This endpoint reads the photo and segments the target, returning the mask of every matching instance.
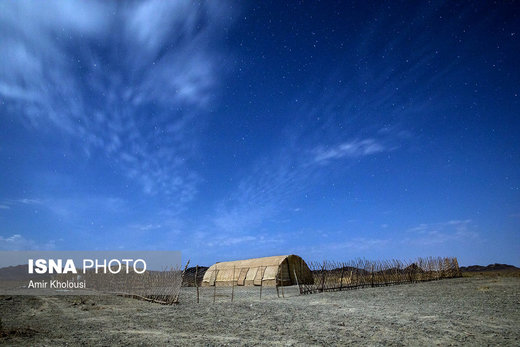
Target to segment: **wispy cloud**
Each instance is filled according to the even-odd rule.
[[[218,206],[213,222],[219,229],[229,232],[242,232],[248,229],[256,227],[267,221],[271,220],[273,216],[294,211],[286,206],[294,201],[305,198],[305,194],[333,169],[326,166],[336,160],[349,160],[372,155],[389,150],[382,142],[374,139],[357,140],[357,138],[327,149],[322,145],[288,145],[278,153],[267,157],[259,158],[239,182],[235,190],[224,200]]]
[[[235,190],[230,193],[228,197],[220,202],[216,209],[213,221],[216,227],[225,232],[243,232],[250,228],[258,226],[274,215],[284,210],[281,204],[299,196],[301,192],[307,189],[308,183],[304,182],[308,176],[313,173],[314,168],[305,168],[308,160],[287,149],[270,158],[261,158],[253,164],[239,182]]]
[[[43,205],[44,203],[45,202],[41,199],[29,198],[22,198],[18,199],[0,199],[0,203],[2,207],[0,208],[9,209],[10,209],[14,207],[25,206]]]
[[[445,222],[435,223],[424,223],[412,228],[408,230],[408,233],[414,235],[410,237],[406,237],[403,241],[405,243],[419,245],[429,245],[442,244],[447,242],[475,240],[479,238],[479,234],[476,230],[476,227],[470,218],[466,220],[453,220]]]
[[[331,148],[327,148],[319,147],[314,150],[315,155],[314,158],[317,163],[326,163],[332,160],[348,157],[360,157],[374,154],[389,150],[382,143],[372,138],[361,140],[354,140],[349,142],[345,142]]]
[[[6,102],[6,109],[30,127],[64,131],[87,155],[94,156],[100,153],[117,162],[120,172],[141,185],[145,193],[166,195],[172,204],[182,204],[192,199],[196,193],[199,177],[190,165],[196,149],[197,139],[196,133],[203,121],[199,113],[204,109],[214,94],[222,71],[218,63],[223,54],[218,47],[220,26],[229,19],[229,10],[224,4],[180,2],[167,2],[156,0],[120,3],[100,1],[81,1],[70,3],[55,1],[36,3],[21,0],[16,2],[2,2],[0,14],[0,30],[4,35],[0,48],[3,52],[0,67],[0,95]]]
[[[461,246],[472,247],[481,239],[477,227],[471,219],[461,219],[435,223],[423,223],[402,232],[395,232],[374,237],[364,237],[357,233],[332,232],[329,234],[317,231],[313,232],[307,231],[307,235],[317,234],[319,237],[317,241],[305,246],[298,247],[298,252],[305,254],[312,258],[318,259],[329,256],[341,258],[347,254],[351,258],[357,256],[364,256],[368,254],[380,258],[382,253],[387,257],[403,258],[403,253],[410,257],[425,256],[424,251],[429,250],[433,254],[454,252]],[[380,227],[387,228],[386,223]],[[329,241],[334,238],[334,242]]]
[[[183,244],[183,251],[195,257],[194,261],[208,262],[214,262],[216,258],[221,261],[245,258],[251,257],[281,254],[289,252],[295,252],[294,245],[288,244],[287,234],[269,232],[233,233],[221,232],[215,233],[214,229],[203,231],[195,231],[191,230],[188,242]]]
[[[380,132],[382,126],[359,133],[356,128],[339,131],[337,125],[343,115],[330,115],[332,121],[316,124],[315,120],[320,118],[321,114],[334,108],[329,104],[340,103],[340,96],[331,98],[326,96],[315,105],[309,105],[301,108],[298,112],[305,121],[306,126],[302,127],[300,121],[288,125],[283,134],[283,140],[276,152],[264,153],[251,163],[250,167],[243,170],[242,175],[235,189],[218,205],[213,222],[217,227],[228,232],[238,232],[257,227],[276,216],[292,210],[288,206],[304,199],[308,193],[328,175],[353,166],[360,160],[383,153],[396,150],[403,140],[402,129],[389,127]],[[372,136],[362,136],[364,132],[370,132]]]
[[[219,237],[215,239],[209,241],[207,244],[208,247],[225,247],[232,246],[244,243],[252,243],[250,242],[258,243],[260,240],[260,238],[256,236],[248,235],[244,235],[246,236],[230,237]]]
[[[380,249],[389,245],[391,241],[387,239],[371,238],[373,239],[367,238],[353,238],[353,239],[345,242],[341,242],[337,243],[329,244],[324,249],[337,250],[364,251],[365,250],[375,250]]]
[[[52,250],[56,248],[56,240],[51,240],[42,244],[40,244],[33,240],[25,238],[20,234],[14,234],[7,237],[0,236],[0,250],[6,251],[21,250]]]
[[[23,198],[19,199],[11,200],[6,200],[5,199],[6,203],[11,203],[29,205],[34,205],[43,204],[43,200],[39,199],[31,198]]]
[[[82,197],[73,197],[62,198],[58,197],[40,198],[2,199],[0,203],[10,209],[27,208],[45,210],[58,217],[70,222],[89,221],[96,219],[100,211],[111,213],[112,215],[123,212],[127,206],[125,200],[116,197],[106,196],[80,196]]]
[[[161,224],[146,224],[142,225],[132,225],[132,227],[141,231],[148,231],[160,229],[163,227]]]

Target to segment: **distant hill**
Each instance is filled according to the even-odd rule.
[[[491,264],[487,266],[475,265],[473,265],[465,267],[460,267],[461,272],[478,272],[499,271],[511,271],[520,270],[520,268],[516,267],[512,265],[494,263],[496,264]]]
[[[6,281],[29,280],[29,279],[36,280],[42,280],[50,278],[50,275],[46,274],[28,274],[28,265],[21,265],[11,266],[0,268],[0,280]]]

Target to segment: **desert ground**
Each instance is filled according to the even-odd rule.
[[[231,304],[225,295],[214,303],[207,299],[196,305],[193,288],[184,288],[178,305],[167,306],[116,296],[0,296],[0,312],[1,322],[0,343],[7,345],[214,345],[343,345],[350,344],[373,345],[489,345],[520,346],[520,277],[484,276],[475,276],[420,283],[297,296],[288,289],[285,299],[268,295],[260,301],[256,296],[249,297],[237,291],[236,300]]]

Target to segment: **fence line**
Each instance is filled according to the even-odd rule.
[[[143,273],[138,273],[130,270],[117,273],[97,273],[94,271],[87,271],[83,274],[79,275],[75,274],[57,274],[51,278],[61,281],[85,281],[87,290],[91,290],[103,293],[125,296],[162,304],[174,304],[178,302],[185,271],[182,271],[179,266],[174,266],[159,271],[147,270]]]
[[[377,260],[373,261],[364,259],[358,259],[347,262],[340,262],[324,261],[323,263],[313,262],[307,263],[313,274],[314,284],[299,284],[300,294],[306,294],[330,291],[338,291],[366,287],[385,286],[406,283],[410,283],[443,279],[448,278],[460,277],[461,273],[458,265],[457,258],[440,258],[428,257],[430,258],[419,258],[414,262],[407,262],[396,260]]]

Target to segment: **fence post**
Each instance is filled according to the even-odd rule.
[[[371,287],[374,287],[374,266],[372,263],[371,268]]]
[[[260,289],[260,301],[262,297],[263,280],[263,279],[261,279],[260,282],[261,282]]]
[[[281,286],[282,296],[284,299],[284,292],[283,275],[283,265],[281,266],[280,277],[280,282]]]
[[[183,271],[181,275],[181,286],[182,288],[182,283],[187,269],[190,262],[190,260],[188,260]],[[173,302],[177,303],[180,293],[180,289],[179,291],[175,296],[172,301]]]
[[[213,298],[213,303],[215,303],[216,297],[216,287],[218,272],[217,267],[215,267],[215,279],[214,283]]]
[[[233,302],[234,297],[235,277],[235,265],[233,268],[232,288],[231,298],[231,302]]]
[[[322,283],[321,292],[325,291],[324,290],[325,284],[325,264],[326,266],[325,260],[322,267]]]
[[[275,279],[275,283],[277,294],[278,299],[280,297],[279,294],[279,288],[278,279],[280,271],[279,269],[278,271]]]
[[[197,297],[196,302],[199,303],[199,295],[198,278],[198,265],[196,265],[195,274],[195,281],[196,291]]]
[[[293,269],[294,274],[297,286],[298,286],[300,295],[302,294],[302,290],[299,283],[295,269]]]
[[[342,266],[340,281],[340,285],[339,290],[341,291],[343,287],[343,280],[344,272],[345,264],[341,264]]]

